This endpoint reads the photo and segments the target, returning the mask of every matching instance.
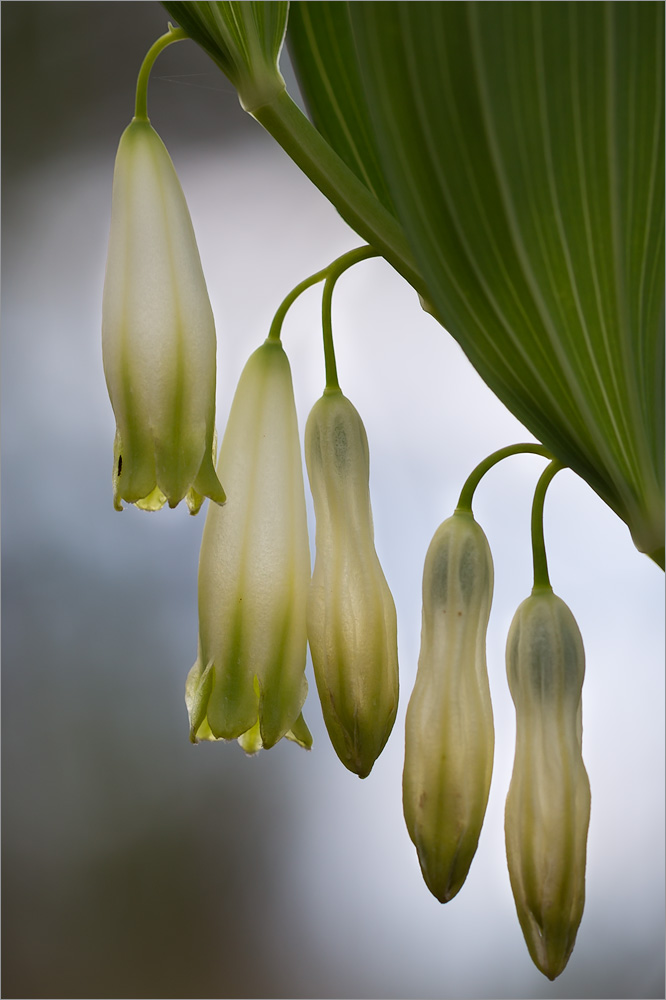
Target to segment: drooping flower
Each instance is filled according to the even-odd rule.
[[[420,654],[416,682],[407,710],[403,794],[404,813],[409,834],[417,849],[420,865],[428,888],[443,903],[453,898],[463,885],[475,854],[486,810],[493,766],[494,728],[486,661],[486,635],[493,590],[493,562],[486,537],[470,511],[456,511],[436,531],[426,556],[423,578],[423,613]]]
[[[114,505],[119,511],[123,500],[149,510],[159,509],[166,501],[173,508],[185,497],[192,514],[197,512],[205,496],[221,504],[226,498],[215,473],[213,454],[215,405],[216,343],[214,323],[191,221],[181,186],[166,148],[148,120],[134,119],[120,138],[114,173],[111,224],[104,291],[102,332],[104,371],[117,425],[114,452]]]
[[[192,742],[205,739],[237,739],[248,753],[272,746],[284,736],[308,748],[313,741],[300,712],[308,689],[304,674],[306,657],[306,604],[310,573],[310,562],[301,454],[290,367],[280,342],[267,340],[249,359],[238,383],[220,453],[218,471],[227,486],[228,500],[224,507],[210,505],[204,530],[199,567],[199,655],[188,677],[186,695]]]
[[[507,644],[507,677],[516,712],[516,745],[514,767],[505,809],[505,827],[508,868],[518,916],[532,960],[548,978],[553,979],[563,971],[571,954],[584,908],[587,833],[590,815],[590,785],[582,757],[582,720],[581,697],[585,663],[583,644],[576,621],[566,604],[547,587],[537,588],[518,608],[510,629]]]
[[[395,606],[375,550],[369,491],[369,459],[366,433],[358,412],[339,389],[327,389],[312,409],[306,427],[305,452],[316,517],[316,559],[308,601],[308,636],[318,689],[328,733],[342,764],[361,777],[367,776],[386,743],[394,723],[398,700],[397,630]]]

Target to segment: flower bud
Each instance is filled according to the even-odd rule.
[[[580,632],[569,608],[550,589],[538,588],[520,605],[510,628],[507,645],[507,675],[516,713],[516,746],[514,766],[505,812],[506,849],[511,884],[521,927],[533,962],[551,981],[563,971],[573,949],[584,906],[586,845],[590,813],[590,786],[582,758],[582,716],[581,699],[584,670],[584,652]]]
[[[421,645],[416,682],[406,714],[405,762],[403,776],[403,807],[409,834],[416,847],[422,872],[429,889],[442,903],[456,896],[466,878],[477,846],[486,809],[493,766],[494,728],[486,661],[486,634],[493,592],[493,563],[486,536],[470,512],[458,511],[439,526],[428,549],[424,566]]]
[[[114,172],[111,224],[104,291],[102,335],[105,377],[117,424],[114,461],[114,506],[120,510],[122,500],[152,511],[167,502],[174,508],[185,496],[192,513],[197,513],[205,495],[222,504],[226,498],[214,470],[213,446],[215,406],[216,346],[214,322],[186,201],[167,150],[147,120],[134,119],[121,137]]]
[[[308,748],[312,739],[300,713],[308,689],[304,674],[307,648],[305,611],[310,574],[310,561],[301,455],[290,367],[280,341],[266,341],[249,359],[239,381],[220,452],[218,472],[227,485],[228,499],[224,507],[210,505],[204,529],[199,566],[199,656],[188,677],[186,696],[193,743],[201,739],[237,739],[248,753],[272,746],[285,735]]]
[[[318,689],[328,733],[342,764],[361,777],[366,777],[383,748],[394,724],[398,698],[397,629],[395,607],[375,550],[369,491],[369,459],[366,433],[360,417],[353,405],[339,390],[327,390],[313,408],[307,422],[305,440],[306,461],[316,516],[316,557],[307,610],[308,635]]]

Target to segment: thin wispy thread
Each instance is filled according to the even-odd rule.
[[[219,81],[219,77],[215,74],[201,73],[192,73],[190,74],[184,74],[152,75],[153,81],[157,81],[178,84],[196,89],[207,90],[226,94],[231,93],[235,93],[235,89],[230,82],[225,85],[219,86],[207,86],[201,83],[188,82],[195,78],[200,78],[215,79],[224,84],[226,81]]]

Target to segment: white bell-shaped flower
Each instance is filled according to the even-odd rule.
[[[248,753],[272,746],[284,736],[309,749],[312,739],[300,712],[306,695],[306,604],[311,573],[301,453],[290,366],[280,342],[267,340],[248,360],[237,387],[219,457],[218,469],[227,486],[228,502],[224,507],[210,505],[204,530],[199,567],[199,656],[188,677],[186,695],[192,741],[235,738]]]
[[[105,376],[117,426],[114,462],[114,506],[120,510],[123,499],[145,509],[159,509],[166,501],[173,508],[184,498],[195,514],[206,496],[221,504],[226,499],[213,465],[216,361],[216,342],[214,322],[188,208],[174,168],[163,142],[147,120],[134,119],[121,137],[114,172],[111,226],[103,302],[103,355]]]

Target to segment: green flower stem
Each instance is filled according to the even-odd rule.
[[[326,382],[326,391],[340,391],[338,380],[332,332],[332,324],[331,309],[333,289],[338,279],[345,270],[362,260],[378,256],[379,252],[371,247],[362,247],[351,251],[339,258],[330,265],[324,288],[322,300],[322,316],[325,362]]]
[[[401,226],[334,151],[294,103],[285,90],[268,104],[253,110],[252,115],[275,139],[318,188],[336,207],[346,222],[399,272],[425,300],[429,298],[429,293],[415,263]]]
[[[557,460],[551,462],[542,474],[537,484],[532,509],[531,526],[533,556],[534,578],[533,593],[537,590],[552,590],[549,578],[545,547],[543,523],[543,514],[546,491],[555,474],[565,467]]]
[[[462,489],[456,510],[465,512],[472,513],[472,501],[475,490],[483,476],[497,463],[508,457],[519,454],[536,454],[552,460],[552,454],[543,446],[538,444],[523,443],[505,447],[494,452],[479,464],[468,477]]]
[[[135,119],[148,121],[147,108],[147,90],[149,77],[154,63],[157,57],[166,47],[174,42],[187,39],[188,35],[182,28],[174,28],[170,23],[166,34],[157,39],[148,51],[140,69],[137,81],[135,109]]]
[[[273,341],[280,341],[282,325],[287,312],[296,299],[306,290],[318,282],[323,280],[328,276],[330,265],[325,268],[317,272],[300,282],[285,298],[276,312],[269,331],[268,340]]]
[[[326,390],[339,391],[332,333],[331,304],[334,286],[340,276],[349,268],[360,261],[382,255],[371,246],[363,246],[347,252],[319,271],[300,282],[285,298],[277,310],[271,325],[268,337],[268,341],[280,341],[282,325],[288,310],[300,294],[319,281],[325,280],[325,284],[322,303],[322,312],[326,381]]]

